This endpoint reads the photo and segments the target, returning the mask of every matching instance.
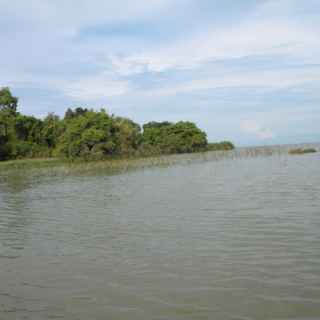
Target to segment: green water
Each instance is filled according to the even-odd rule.
[[[188,161],[175,161],[173,166],[140,168],[129,172],[63,175],[55,176],[36,175],[21,171],[9,174],[0,180],[0,319],[86,319],[241,319],[245,320],[278,319],[314,320],[320,318],[320,153],[295,156],[278,153],[271,156],[246,157],[234,152],[233,156],[219,159],[208,157],[203,161],[195,156],[184,156]]]

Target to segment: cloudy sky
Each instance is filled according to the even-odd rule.
[[[98,109],[103,107],[115,114],[129,117],[140,123],[152,120],[192,120],[206,131],[210,141],[229,139],[240,145],[248,145],[320,141],[320,0],[96,0],[0,0],[0,86],[9,86],[15,95],[20,96],[20,111],[42,117],[52,111],[62,116],[67,107],[86,106]]]

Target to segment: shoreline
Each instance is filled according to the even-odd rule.
[[[289,153],[295,145],[281,145],[283,146],[245,147],[235,148],[234,150],[212,151],[189,153],[140,157],[118,158],[108,158],[101,160],[96,160],[86,161],[82,159],[71,160],[58,158],[47,158],[21,159],[5,161],[0,162],[0,176],[17,172],[23,172],[45,174],[51,176],[77,174],[83,174],[91,172],[115,172],[124,171],[137,168],[142,168],[168,166],[178,164],[187,164],[199,162],[215,161],[233,159],[242,159],[256,157],[261,157],[279,155],[291,157],[295,155]],[[320,144],[307,144],[304,146],[313,146],[318,153],[320,149]]]

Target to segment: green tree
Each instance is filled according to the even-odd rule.
[[[0,90],[0,111],[7,109],[8,110],[14,113],[15,113],[17,109],[18,99],[17,97],[12,96],[10,89],[6,87],[5,87],[1,89]]]
[[[41,142],[41,132],[43,124],[42,121],[32,116],[21,115],[20,113],[16,115],[15,120],[15,129],[17,137],[20,140],[28,141],[28,142],[40,144]]]
[[[69,119],[64,132],[60,139],[58,147],[60,154],[72,158],[78,157],[95,158],[113,154],[116,147],[113,137],[113,120],[103,109],[99,112],[89,111],[81,115]]]
[[[14,125],[14,118],[10,110],[9,110],[4,109],[0,110],[0,160],[6,160],[15,157],[16,153],[16,139]]]
[[[135,154],[139,147],[142,141],[141,128],[138,124],[129,119],[120,117],[113,118],[113,130],[115,142],[117,146],[116,151],[117,155],[125,156],[123,155],[129,156]]]
[[[98,112],[82,107],[67,110],[62,120],[56,115],[51,113],[43,120],[17,112],[18,98],[14,97],[8,88],[1,88],[0,93],[0,160],[28,157],[36,157],[59,155],[70,158],[100,159],[107,157],[128,157],[134,155],[152,155],[178,153],[186,153],[210,150],[229,150],[235,148],[231,142],[225,141],[220,143],[208,144],[206,134],[193,123],[181,121],[176,123],[166,122],[149,122],[143,126],[143,132],[138,124],[127,118],[111,116],[103,109]]]
[[[64,117],[65,120],[69,120],[76,117],[84,115],[91,110],[88,110],[90,109],[79,107],[78,107],[73,110],[69,108],[67,110]]]
[[[229,141],[221,141],[223,142],[213,143],[209,143],[208,146],[208,151],[218,151],[229,150],[233,150],[235,147],[233,143]]]
[[[167,154],[174,153],[188,153],[201,151],[205,151],[207,146],[207,141],[206,134],[197,127],[194,123],[181,121],[177,123],[163,122],[152,122],[148,123],[143,126],[143,140],[144,148],[151,146],[155,151],[155,153],[163,153]]]
[[[41,138],[42,142],[47,148],[52,149],[56,148],[58,141],[59,138],[62,134],[64,130],[64,126],[62,122],[58,116],[52,113],[49,113],[43,121],[41,133]]]
[[[25,157],[30,157],[41,156],[43,152],[43,149],[41,144],[42,140],[41,134],[43,123],[42,121],[32,116],[28,116],[20,114],[21,113],[16,113],[14,121],[15,125],[15,135],[17,139],[16,142],[16,156],[20,158]]]

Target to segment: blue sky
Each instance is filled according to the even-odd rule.
[[[240,145],[254,145],[320,141],[320,0],[116,0],[0,0],[0,86],[9,86],[20,99],[20,111],[42,117],[52,111],[62,116],[68,107],[86,106],[97,109],[104,107],[111,112],[121,116],[127,116],[140,123],[152,120],[192,120],[206,131],[210,141],[229,139]]]

